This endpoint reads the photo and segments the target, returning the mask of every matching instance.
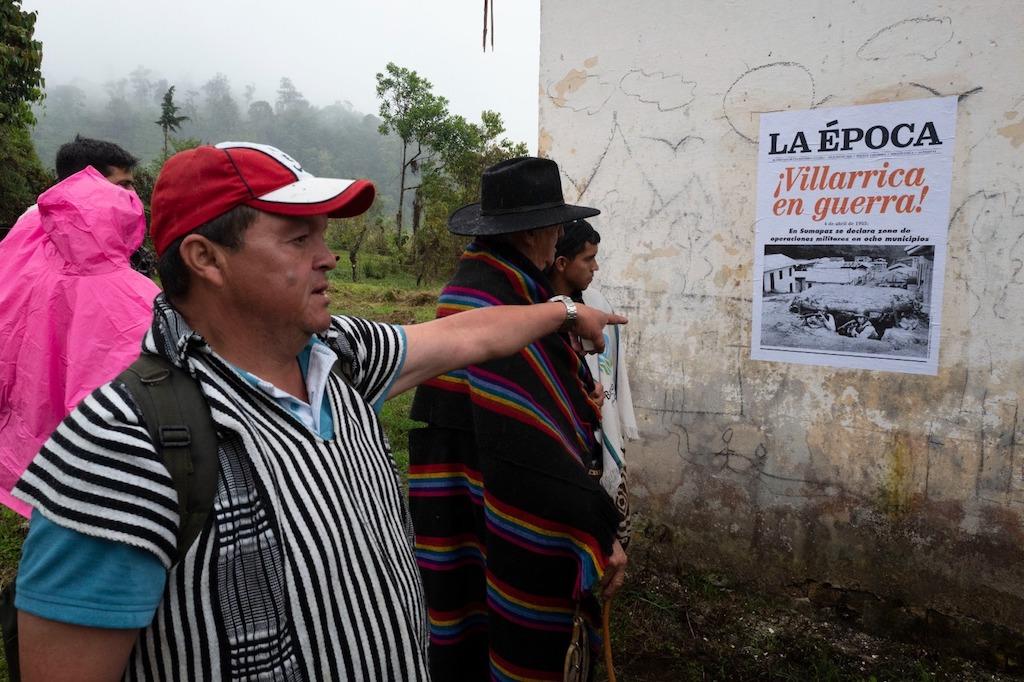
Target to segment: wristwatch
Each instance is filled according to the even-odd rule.
[[[567,332],[573,330],[576,324],[578,317],[578,312],[576,304],[571,298],[565,295],[556,295],[547,300],[550,302],[560,302],[564,304],[566,309],[566,317],[558,331],[561,332]]]

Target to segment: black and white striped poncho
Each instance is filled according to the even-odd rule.
[[[371,406],[387,389],[404,359],[404,336],[392,326],[337,316],[322,339],[338,351],[339,336],[354,352],[352,388],[332,375],[327,392],[335,423],[335,439],[326,442],[293,420],[288,413],[233,372],[160,296],[155,303],[155,320],[143,346],[192,371],[209,403],[220,436],[218,493],[207,526],[180,562],[172,565],[178,518],[175,492],[127,390],[119,384],[102,385],[65,419],[26,472],[15,492],[53,522],[89,535],[149,549],[169,568],[168,584],[152,625],[140,633],[124,678],[135,680],[427,680],[425,609],[397,473],[382,428]]]

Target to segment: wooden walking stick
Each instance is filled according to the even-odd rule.
[[[610,628],[609,626],[612,600],[609,598],[604,604],[602,609],[603,613],[602,620],[603,639],[604,659],[607,675],[609,682],[617,682],[614,666],[611,645]]]

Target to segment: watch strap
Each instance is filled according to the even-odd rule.
[[[557,295],[549,299],[549,302],[562,302],[566,309],[566,317],[558,331],[561,332],[568,332],[575,328],[578,317],[578,311],[576,302],[566,295]]]

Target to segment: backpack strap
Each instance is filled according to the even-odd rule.
[[[162,356],[145,352],[117,378],[127,386],[142,413],[151,438],[169,473],[178,497],[179,527],[177,542],[178,560],[185,553],[204,528],[216,495],[219,464],[217,455],[218,439],[207,402],[196,380],[186,371],[175,366]]]
[[[170,475],[178,497],[179,527],[177,542],[178,559],[184,554],[204,528],[216,495],[219,464],[217,455],[218,439],[207,402],[196,381],[188,372],[179,368],[162,356],[145,352],[116,378],[128,387],[141,411],[152,441]],[[331,371],[347,385],[352,386],[354,354],[343,336],[338,348],[340,354]]]
[[[355,389],[353,378],[356,361],[355,353],[344,334],[339,334],[333,341],[333,349],[336,353],[338,357],[331,370],[342,382]]]
[[[333,365],[331,369],[332,374],[336,376],[345,384],[353,388],[354,388],[354,384],[352,378],[351,366],[340,357]]]

